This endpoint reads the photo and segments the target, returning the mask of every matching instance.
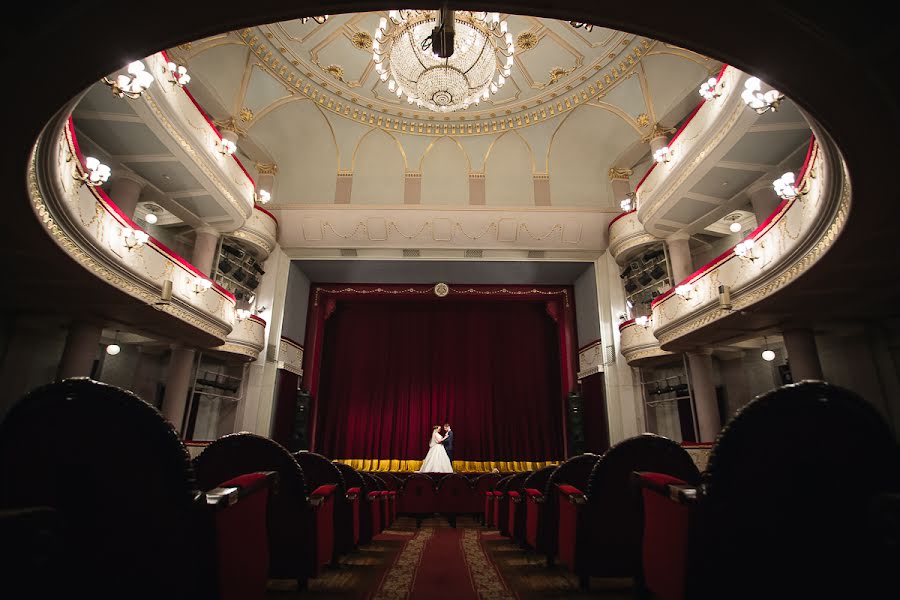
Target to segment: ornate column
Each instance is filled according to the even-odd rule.
[[[795,382],[807,379],[814,379],[819,380],[824,379],[813,332],[809,329],[793,328],[783,330],[783,338],[788,357],[792,377]]]
[[[172,349],[166,379],[166,387],[162,407],[162,412],[165,418],[173,425],[180,435],[184,435],[184,426],[185,410],[193,377],[195,354],[195,350],[176,345]]]
[[[672,282],[673,286],[687,278],[694,271],[692,259],[689,246],[689,236],[681,234],[678,234],[666,240],[670,267],[673,280]]]
[[[94,360],[98,357],[102,327],[96,324],[80,321],[71,323],[57,373],[57,379],[63,379],[71,377],[85,377],[90,376]]]
[[[138,176],[125,171],[124,173],[118,174],[112,179],[110,184],[109,195],[112,200],[125,215],[132,219],[143,188],[147,184],[144,180]]]
[[[768,218],[781,202],[781,200],[776,194],[770,183],[764,187],[760,187],[750,192],[749,195],[750,202],[758,224],[760,224]]]
[[[610,181],[613,195],[613,200],[616,206],[619,206],[622,201],[627,199],[632,190],[630,180],[633,173],[631,169],[616,167],[611,167],[608,172],[608,176]],[[636,209],[636,206],[631,207]]]
[[[711,351],[706,350],[687,353],[690,371],[691,387],[693,394],[699,437],[701,442],[709,442],[714,440],[721,427],[721,423],[712,375],[712,368]]]
[[[218,231],[208,227],[202,227],[195,230],[196,234],[191,263],[209,277],[211,277],[215,256],[220,235]]]

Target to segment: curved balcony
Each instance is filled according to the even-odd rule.
[[[303,372],[303,357],[304,351],[301,345],[285,337],[281,337],[279,346],[278,359],[278,367],[302,376]]]
[[[237,320],[233,329],[227,338],[225,344],[214,349],[217,352],[227,354],[243,360],[252,361],[256,360],[265,346],[266,321],[256,315],[252,315],[248,318]]]
[[[579,369],[578,367],[577,379],[581,379],[590,375],[603,371],[603,349],[601,340],[597,340],[579,349],[578,358]]]
[[[187,89],[170,82],[167,67],[168,57],[163,51],[142,59],[147,71],[154,75],[156,81],[141,96],[130,105],[157,137],[191,173],[203,187],[215,200],[228,217],[216,221],[213,226],[223,232],[240,228],[253,213],[255,183],[236,157],[219,152],[221,134]]]
[[[641,325],[636,323],[635,318],[619,324],[620,338],[620,351],[630,366],[638,366],[652,361],[648,359],[671,355],[672,353],[661,349],[660,344],[649,325]]]
[[[622,265],[644,247],[656,242],[660,239],[648,233],[639,219],[637,210],[632,210],[619,215],[611,221],[608,228],[609,232],[609,251],[618,264]]]
[[[796,280],[818,262],[831,247],[844,228],[850,208],[850,184],[843,162],[836,149],[818,131],[810,144],[805,163],[797,178],[797,188],[801,191],[796,197],[784,200],[774,212],[739,245],[718,257],[654,300],[652,307],[653,334],[663,348],[676,349],[673,343],[717,321],[735,315],[762,301]],[[720,285],[729,290],[730,304],[720,297]]]
[[[758,119],[759,115],[747,107],[741,96],[744,81],[749,77],[740,70],[726,65],[718,75],[718,86],[719,96],[710,100],[701,101],[668,143],[672,157],[667,163],[655,163],[636,187],[636,195],[639,219],[647,233],[663,238],[670,234],[665,230],[657,227],[658,221],[690,190],[699,182],[707,170],[704,166],[715,164],[735,145]]]
[[[154,238],[147,236],[135,222],[122,213],[102,189],[82,182],[78,179],[87,173],[85,159],[80,152],[71,119],[67,112],[47,127],[32,152],[28,174],[28,189],[32,207],[45,231],[62,250],[77,263],[119,292],[141,301],[127,307],[119,306],[117,318],[131,320],[144,328],[152,321],[171,334],[184,335],[205,344],[214,345],[223,341],[232,329],[235,315],[235,297],[213,282],[195,267]],[[163,291],[171,284],[171,297],[163,297]]]
[[[272,213],[256,205],[250,218],[237,230],[228,234],[245,242],[254,250],[260,260],[264,261],[274,249],[277,242],[277,219]]]

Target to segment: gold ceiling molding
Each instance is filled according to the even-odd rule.
[[[533,108],[501,117],[486,118],[480,114],[476,120],[464,122],[433,122],[434,115],[406,117],[393,116],[390,112],[397,109],[393,106],[382,109],[364,107],[356,97],[344,98],[327,90],[322,82],[318,82],[308,73],[301,73],[293,66],[282,59],[255,28],[245,28],[237,34],[261,62],[261,67],[289,87],[305,96],[322,109],[379,129],[412,135],[439,136],[468,136],[489,135],[526,127],[552,119],[606,93],[621,81],[629,77],[645,55],[658,43],[654,40],[645,39],[635,40],[633,46],[618,63],[598,70],[594,77],[575,89],[561,95],[551,94],[546,98],[540,98]]]
[[[530,31],[526,31],[519,34],[516,39],[516,47],[523,51],[526,51],[534,48],[539,44],[539,39],[537,35]]]
[[[549,81],[545,84],[541,84],[541,87],[545,87],[554,84],[574,71],[575,67],[572,67],[568,69],[565,69],[561,67],[554,67],[549,73]]]
[[[254,113],[249,107],[244,107],[240,109],[239,115],[241,120],[248,123],[253,121],[254,117]]]
[[[639,127],[642,128],[646,127],[650,125],[650,117],[646,113],[642,113],[637,116],[636,121]]]
[[[368,32],[360,30],[355,32],[351,37],[351,43],[358,49],[367,51],[372,49],[373,42],[372,37]]]
[[[258,174],[262,176],[265,175],[270,175],[275,176],[278,172],[278,167],[276,163],[264,163],[256,162],[255,165]]]
[[[342,66],[336,64],[332,64],[322,69],[336,79],[343,82],[344,70]]]
[[[213,122],[216,127],[220,130],[233,132],[244,137],[247,133],[245,129],[238,125],[236,117],[229,117],[225,119],[214,119]]]
[[[642,137],[642,141],[647,142],[657,138],[671,135],[677,132],[675,128],[668,127],[663,127],[657,122],[648,133]]]
[[[633,174],[632,170],[627,168],[611,167],[608,172],[608,176],[610,181],[619,180],[630,180],[630,178]]]

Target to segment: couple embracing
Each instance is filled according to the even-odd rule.
[[[429,445],[430,449],[427,454],[419,471],[423,473],[453,473],[452,463],[453,449],[453,433],[449,423],[445,423],[442,430],[441,425],[434,425],[431,438]]]

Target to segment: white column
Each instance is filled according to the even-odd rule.
[[[135,210],[145,183],[127,172],[116,176],[111,181],[109,191],[109,195],[112,200],[125,215],[133,219]]]
[[[607,346],[614,346],[613,352],[614,362],[604,366],[604,377],[609,429],[609,440],[611,445],[646,431],[643,398],[636,369],[631,368],[619,351],[620,347],[619,322],[618,315],[626,312],[624,290],[618,274],[618,267],[608,252],[595,261],[602,344],[605,352]]]
[[[675,285],[687,278],[694,270],[689,244],[689,236],[677,235],[666,240],[670,267],[673,279],[672,284]]]
[[[822,380],[823,375],[813,332],[808,329],[784,329],[783,338],[788,357],[792,377],[795,382],[809,379]]]
[[[749,195],[750,202],[758,224],[760,224],[768,218],[780,204],[781,200],[777,195],[771,185],[768,185],[752,191]]]
[[[99,353],[99,347],[102,331],[102,327],[93,323],[83,322],[73,322],[70,327],[61,359],[56,379],[63,379],[71,377],[85,377],[90,376],[93,363]]]
[[[193,380],[195,350],[176,345],[172,348],[166,380],[166,386],[162,409],[163,416],[173,425],[180,435],[184,435],[184,427],[185,409]]]
[[[253,432],[267,437],[271,432],[271,423],[274,406],[278,356],[269,352],[273,349],[276,354],[280,340],[285,308],[285,301],[291,259],[277,245],[264,265],[265,274],[257,291],[256,307],[267,307],[260,316],[267,321],[266,336],[266,344],[258,359],[250,365],[246,373],[246,388],[244,399],[238,407],[235,419],[235,429]]]
[[[719,412],[712,375],[712,360],[710,351],[687,352],[689,364],[692,390],[700,439],[697,441],[706,442],[713,441],[721,428]]]
[[[650,152],[651,156],[653,156],[657,150],[667,145],[669,139],[667,135],[659,135],[661,136],[654,137],[649,140]]]
[[[191,263],[208,276],[211,277],[219,238],[219,232],[209,227],[203,227],[195,230],[196,234]]]

